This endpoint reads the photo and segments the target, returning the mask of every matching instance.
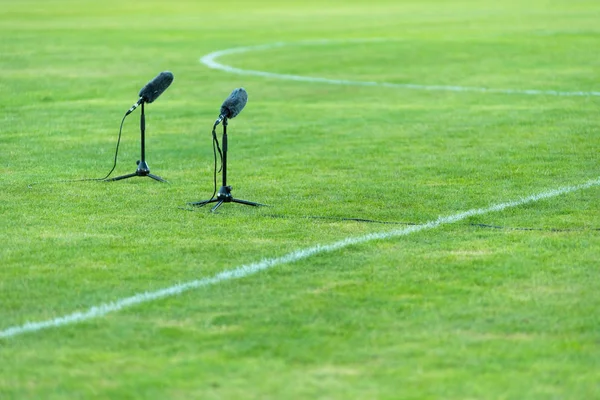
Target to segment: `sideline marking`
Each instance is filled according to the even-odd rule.
[[[283,42],[226,49],[210,53],[200,58],[200,62],[212,69],[216,69],[235,74],[256,76],[303,82],[358,86],[372,86],[430,91],[472,92],[500,94],[542,95],[555,96],[600,96],[600,91],[592,91],[588,92],[582,91],[563,91],[528,89],[497,89],[481,87],[472,87],[445,85],[430,85],[406,83],[405,84],[384,82],[344,80],[276,73],[264,71],[242,69],[220,63],[216,60],[221,57],[227,55],[272,49],[294,45],[325,45],[339,43],[390,42],[390,39],[350,39],[348,40],[323,40],[303,41],[291,43]]]
[[[223,282],[228,280],[242,278],[276,266],[301,260],[320,253],[330,252],[353,245],[372,241],[404,236],[417,232],[460,221],[469,217],[498,211],[550,198],[595,186],[600,186],[600,176],[583,184],[558,188],[512,201],[501,203],[484,208],[473,209],[449,216],[439,218],[421,225],[415,225],[400,229],[347,238],[327,245],[316,245],[312,247],[297,250],[280,257],[264,259],[258,262],[243,265],[234,269],[222,271],[212,277],[195,280],[155,291],[141,293],[122,299],[92,307],[85,311],[77,312],[49,320],[37,322],[28,322],[22,325],[10,327],[0,331],[0,338],[12,337],[29,332],[34,332],[49,328],[72,324],[103,316],[109,313],[140,304],[180,294],[189,290]]]

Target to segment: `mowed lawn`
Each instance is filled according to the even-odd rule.
[[[84,321],[0,338],[0,399],[589,399],[600,398],[600,5],[595,1],[354,0],[340,1],[149,1],[1,0],[0,5],[0,240],[0,334],[29,322],[50,321],[145,292],[152,292],[312,247],[405,228],[553,190],[593,182],[589,187],[399,236],[344,246],[290,262],[277,262],[267,270],[147,302]],[[173,71],[174,83],[146,110],[146,162],[168,185],[141,176],[116,182],[67,181],[105,176],[112,167],[120,120],[146,83],[163,70]],[[215,213],[186,203],[209,198],[213,191],[213,154],[210,131],[223,101],[235,87],[245,87],[250,97],[245,110],[229,123],[228,181],[235,197],[269,205],[258,208],[226,203]],[[115,176],[133,172],[140,157],[139,109],[125,120]],[[312,82],[233,73],[207,67],[198,59],[218,50],[283,43],[224,55],[216,61],[239,69],[316,78]]]

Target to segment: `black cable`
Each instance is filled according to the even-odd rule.
[[[115,169],[117,164],[117,160],[119,147],[122,134],[122,129],[126,118],[128,114],[126,113],[121,121],[119,131],[117,143],[115,153],[113,166],[106,176],[102,178],[87,178],[66,180],[62,180],[46,182],[36,182],[28,184],[28,188],[30,188],[34,185],[45,183],[66,183],[73,182],[96,181],[106,181],[107,179],[112,173]]]
[[[212,134],[213,138],[213,151],[216,143],[216,147],[219,153],[220,159],[220,167],[218,172],[221,172],[223,165],[223,154],[218,141],[216,133],[216,126],[217,125],[213,126]],[[215,155],[215,171],[216,169],[216,153]],[[215,175],[215,187],[216,185],[216,173]]]
[[[374,220],[361,218],[338,217],[316,216],[306,216],[303,218],[318,219],[334,220],[341,221],[349,221],[367,223],[383,224],[402,225],[418,225],[417,223],[409,222],[385,221]]]
[[[121,122],[118,137],[115,153],[113,166],[112,168],[104,178],[98,179],[91,179],[94,180],[98,180],[102,181],[107,179],[112,173],[116,167],[117,163],[118,152],[121,138],[123,125],[126,118],[128,114],[126,113],[123,118]]]
[[[479,223],[470,223],[466,225],[482,228],[501,230],[530,231],[562,232],[600,231],[600,228],[577,228],[573,229],[565,228],[542,228],[520,227],[514,227],[494,225]],[[363,223],[385,224],[398,225],[420,225],[419,223],[411,222],[387,221],[376,220],[361,218],[342,217],[324,216],[314,216],[309,215],[305,216],[295,216],[298,218],[317,219],[339,221],[349,221]],[[293,218],[294,216],[279,215],[273,214],[268,214],[267,217],[276,218]]]
[[[478,223],[471,223],[468,225],[483,228],[495,229],[500,230],[505,230],[528,231],[536,231],[559,232],[579,232],[588,230],[595,231],[600,231],[600,228],[587,228],[589,229],[581,228],[576,229],[562,228],[542,228],[520,227],[511,227],[494,225]]]
[[[360,218],[339,217],[327,216],[318,216],[306,215],[304,216],[297,216],[297,218],[313,219],[317,219],[337,221],[348,221],[366,223],[382,224],[399,225],[419,225],[419,224],[411,222],[384,221],[375,220]],[[272,214],[268,214],[267,217],[276,218],[292,218],[293,216],[280,215]]]
[[[198,207],[202,207],[211,202],[215,198],[217,190],[217,173],[222,170],[223,162],[223,156],[218,139],[217,140],[216,129],[217,124],[214,124],[212,131],[212,135],[214,163],[213,174],[214,188],[213,193],[210,199],[202,204],[195,206]],[[217,149],[218,151],[221,165],[218,171],[217,170]]]
[[[221,164],[222,162],[222,155],[221,151],[216,134],[216,126],[214,126],[212,132],[212,136],[213,140],[212,142],[213,148],[214,164],[213,173],[214,189],[210,199],[205,203],[201,205],[203,206],[211,202],[215,197],[217,189],[216,190],[217,184],[217,162],[216,149],[219,149],[219,154],[221,158]]]

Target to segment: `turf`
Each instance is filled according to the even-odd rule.
[[[380,86],[366,87],[300,82],[225,73],[200,64],[199,57],[218,50],[280,42],[290,45],[222,56],[218,62],[245,69],[345,80],[551,91],[599,91],[600,5],[594,1],[312,1],[292,2],[124,1],[3,0],[0,18],[0,142],[0,207],[2,213],[0,263],[0,329],[55,318],[142,292],[156,290],[315,245],[398,228],[599,178],[599,96],[560,96],[414,90]],[[242,279],[230,280],[79,323],[0,339],[0,399],[120,398],[171,399],[391,398],[416,399],[584,399],[600,397],[600,271],[599,186],[400,237],[354,245],[276,267]],[[120,120],[142,86],[163,69],[174,72],[174,84],[146,110],[146,157],[152,172],[170,181],[168,185],[140,177],[117,182],[62,182],[71,179],[103,177],[111,169]],[[241,85],[249,91],[249,105],[229,123],[229,179],[236,197],[270,205],[261,209],[226,203],[216,213],[187,207],[187,202],[210,198],[213,188],[210,128],[226,95]],[[140,152],[138,110],[125,121],[115,175],[133,172]]]

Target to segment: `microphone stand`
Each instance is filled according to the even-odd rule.
[[[141,103],[140,127],[141,133],[141,159],[137,161],[137,167],[136,172],[105,180],[108,181],[116,181],[133,177],[138,176],[142,177],[147,176],[155,180],[166,183],[167,181],[156,175],[150,173],[149,167],[145,160],[145,119],[144,100]]]
[[[227,128],[228,122],[227,118],[224,118],[222,124],[223,124],[222,145],[222,185],[219,190],[216,198],[210,198],[212,199],[196,202],[188,203],[189,205],[198,206],[203,206],[210,203],[217,203],[211,210],[212,213],[219,208],[222,204],[231,202],[253,206],[264,206],[264,204],[234,198],[231,193],[232,187],[227,185],[227,152],[228,148],[227,133]]]

